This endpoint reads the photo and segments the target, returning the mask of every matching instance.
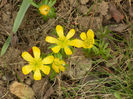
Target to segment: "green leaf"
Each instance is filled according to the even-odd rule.
[[[0,55],[3,56],[7,49],[11,41],[11,35],[9,35],[8,39],[6,41],[3,46],[1,50],[1,54]]]
[[[31,3],[31,1],[29,0],[23,0],[23,1],[20,7],[20,10],[19,10],[14,23],[13,28],[13,32],[16,33],[20,25],[25,14]]]
[[[12,30],[14,33],[14,35],[17,31],[19,27],[26,12],[32,2],[32,0],[23,0],[22,5],[21,3],[20,9],[17,15],[13,26],[13,30]],[[11,35],[9,35],[8,39],[7,39],[2,48],[0,55],[3,56],[7,49],[11,41]]]
[[[51,8],[49,13],[48,14],[49,17],[51,18],[56,17],[55,9],[53,8]]]
[[[120,92],[115,92],[114,95],[116,98],[117,99],[121,99],[121,97],[119,93]]]
[[[42,5],[45,4],[47,5],[48,4],[48,0],[43,0],[42,3]]]
[[[56,3],[56,0],[49,0],[51,1],[47,4],[51,7]]]

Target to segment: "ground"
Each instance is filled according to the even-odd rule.
[[[133,0],[57,0],[54,6],[56,10],[56,17],[52,19],[48,19],[48,21],[44,21],[42,16],[38,13],[38,9],[32,6],[28,10],[19,29],[16,34],[12,37],[12,41],[7,51],[4,55],[0,57],[0,99],[18,99],[18,96],[21,96],[20,91],[23,87],[27,88],[26,95],[33,96],[31,99],[133,99],[132,91],[133,89],[133,73],[132,75],[133,65]],[[88,29],[92,29],[95,34],[95,40],[97,43],[95,45],[98,51],[78,49],[74,48],[73,51],[75,53],[68,58],[64,59],[68,65],[66,68],[65,72],[59,74],[52,80],[45,76],[39,81],[34,81],[32,73],[25,75],[22,72],[22,68],[27,62],[22,59],[21,55],[23,51],[28,51],[34,46],[38,46],[42,52],[47,54],[51,52],[51,49],[47,49],[50,44],[44,41],[47,35],[55,36],[55,29],[57,25],[63,26],[66,34],[70,29],[74,28],[76,31],[75,37],[79,37],[81,32],[87,32]],[[13,24],[20,6],[23,0],[0,0],[0,51],[8,36],[12,31]],[[14,86],[17,86],[17,89],[14,89]],[[35,0],[38,2],[41,0]],[[13,83],[15,85],[12,87]]]

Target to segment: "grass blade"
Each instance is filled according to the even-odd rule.
[[[31,3],[31,1],[29,0],[23,0],[21,7],[20,5],[20,10],[19,10],[14,23],[13,28],[13,32],[16,33],[20,25],[25,14]]]
[[[3,56],[7,49],[11,41],[11,35],[9,35],[8,39],[6,41],[3,46],[1,50],[1,54],[0,55]]]
[[[13,28],[12,30],[14,34],[16,33],[22,21],[27,10],[32,2],[31,0],[23,0],[23,1],[20,7],[20,10],[19,10],[14,23]],[[0,55],[3,56],[5,53],[11,41],[11,35],[9,35],[8,39],[7,39],[2,48],[1,51]]]

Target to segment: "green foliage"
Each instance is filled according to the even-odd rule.
[[[116,98],[117,99],[121,99],[121,97],[119,93],[120,92],[115,92],[114,95]]]
[[[0,56],[3,56],[5,53],[11,41],[11,35],[9,35],[8,39],[6,41],[3,46],[1,50]]]
[[[103,41],[95,42],[95,45],[90,49],[84,49],[84,50],[87,54],[88,55],[92,53],[94,53],[94,55],[98,56],[102,56],[102,58],[107,59],[110,57],[111,57],[110,50],[111,52],[110,48],[108,48],[109,43],[105,43],[104,39]]]
[[[31,3],[31,1],[29,0],[23,0],[22,5],[21,3],[20,9],[17,15],[14,23],[13,28],[12,30],[14,34],[16,33],[23,19],[25,14]],[[4,55],[4,54],[6,51],[11,41],[11,35],[9,35],[9,36],[2,48],[1,52],[1,56]]]

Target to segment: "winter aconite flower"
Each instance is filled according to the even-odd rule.
[[[87,34],[84,32],[81,33],[80,36],[83,41],[83,45],[82,43],[83,48],[92,48],[92,47],[94,43],[94,33],[90,28],[87,33]]]
[[[64,36],[63,27],[59,25],[56,26],[56,31],[59,37],[59,38],[56,39],[56,38],[49,36],[46,37],[46,41],[50,43],[55,43],[56,45],[56,46],[52,48],[52,50],[54,53],[58,53],[59,52],[62,47],[67,55],[71,55],[72,53],[71,48],[70,50],[70,46],[81,47],[82,41],[77,39],[71,40],[70,39],[74,36],[75,32],[75,30],[73,29],[70,30],[66,36],[67,37]]]
[[[43,5],[41,6],[40,6],[39,10],[42,15],[47,15],[49,13],[50,9],[51,8],[47,5]]]
[[[56,0],[42,0],[40,4],[38,6],[40,14],[42,14],[45,21],[49,20],[48,19],[48,18],[52,18],[56,16],[55,9],[54,7],[53,7],[56,2]]]
[[[23,59],[24,59],[29,62],[29,64],[24,66],[23,65],[22,71],[25,75],[30,73],[32,70],[34,72],[34,76],[33,76],[35,80],[40,80],[41,78],[41,72],[40,72],[41,70],[44,74],[48,75],[50,71],[50,67],[45,64],[51,64],[53,62],[54,58],[53,56],[48,56],[43,59],[40,57],[40,55],[41,53],[39,48],[34,46],[35,47],[32,47],[34,57],[30,56],[32,55],[27,52],[23,52],[22,55]]]
[[[65,68],[65,66],[64,68],[65,62],[63,60],[59,60],[59,58],[55,58],[52,65],[53,70],[57,73],[59,73],[59,71],[60,71],[64,72]]]

